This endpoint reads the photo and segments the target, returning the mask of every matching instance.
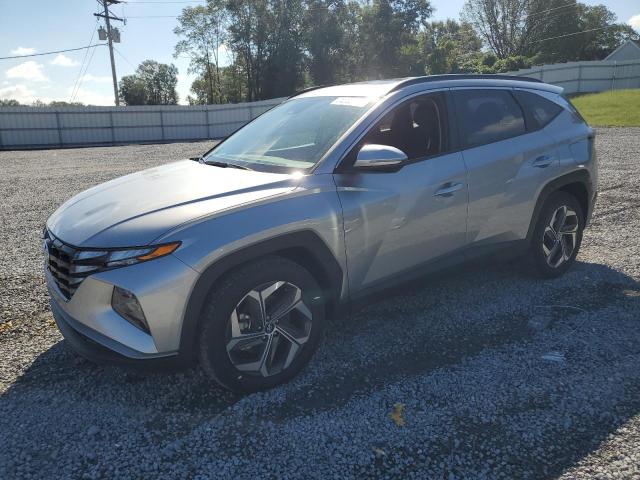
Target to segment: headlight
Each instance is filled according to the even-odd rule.
[[[162,257],[171,254],[180,246],[182,242],[175,242],[159,245],[141,247],[106,249],[80,248],[64,243],[45,228],[43,232],[45,254],[47,269],[50,272],[66,299],[70,299],[84,279],[93,274]]]
[[[76,253],[73,260],[73,273],[86,273],[98,270],[130,265],[162,257],[171,254],[180,246],[180,242],[175,242],[169,244],[140,248],[113,250],[82,250]]]

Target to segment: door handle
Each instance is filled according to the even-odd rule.
[[[459,190],[463,187],[463,183],[456,183],[448,182],[441,186],[434,194],[434,196],[450,197],[455,192]]]
[[[553,157],[549,155],[544,155],[537,157],[533,162],[533,166],[539,168],[545,168],[549,166],[553,163]]]

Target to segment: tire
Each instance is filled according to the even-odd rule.
[[[544,278],[555,278],[564,274],[575,261],[581,244],[585,222],[585,217],[580,204],[574,196],[565,192],[554,192],[546,201],[540,213],[532,238],[530,248],[530,257],[533,265],[538,275]],[[561,225],[563,216],[564,211],[564,221]]]
[[[226,275],[211,291],[205,305],[198,342],[198,354],[201,365],[207,374],[225,388],[240,393],[248,393],[268,389],[288,381],[297,375],[308,363],[318,346],[325,324],[325,310],[322,300],[320,287],[312,275],[299,264],[281,257],[270,256],[240,267]]]

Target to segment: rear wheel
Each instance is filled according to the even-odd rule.
[[[242,267],[230,273],[211,293],[205,310],[199,343],[199,357],[204,370],[223,386],[233,391],[250,392],[270,388],[293,378],[308,362],[316,349],[322,333],[325,319],[320,288],[311,274],[295,262],[279,257],[269,257]]]
[[[533,235],[531,247],[531,256],[538,273],[544,277],[553,278],[564,274],[574,262],[581,244],[584,227],[584,216],[579,203],[575,197],[565,192],[556,192],[549,197],[542,209]]]

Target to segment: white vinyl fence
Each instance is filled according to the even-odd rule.
[[[0,149],[47,148],[96,145],[112,145],[134,143],[152,143],[222,138],[227,136],[253,118],[283,101],[283,98],[258,102],[222,105],[196,106],[85,107],[38,108],[30,107],[0,107]],[[532,77],[563,87],[568,94],[594,92],[616,89],[640,88],[640,60],[630,61],[596,61],[574,62],[540,66],[508,73],[512,75]]]
[[[139,143],[153,143],[221,138],[225,137],[252,119],[285,100],[283,98],[249,103],[199,106],[142,106],[118,107],[0,107],[0,149],[46,148]]]
[[[562,87],[567,94],[586,93],[618,89],[640,88],[640,60],[624,61],[606,61],[592,61],[572,62],[538,66],[528,69],[523,69],[513,72],[508,72],[507,75],[531,77]]]

